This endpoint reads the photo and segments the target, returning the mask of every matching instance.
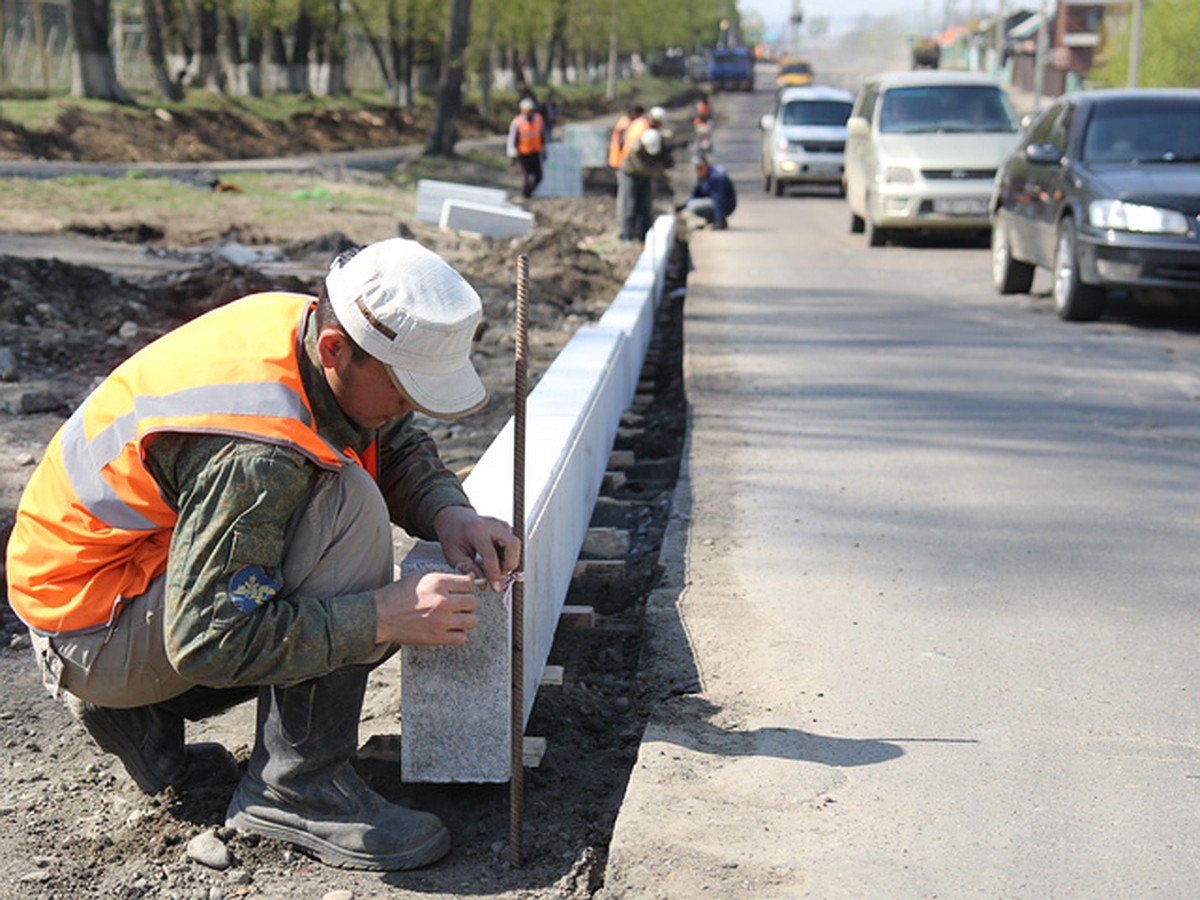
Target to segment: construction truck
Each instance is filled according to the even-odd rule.
[[[739,46],[726,48],[718,47],[712,51],[709,64],[709,79],[713,93],[721,90],[742,91],[752,91],[754,86],[754,56],[749,47]]]
[[[926,37],[913,40],[911,53],[913,70],[924,68],[939,69],[941,49],[936,39],[931,37]]]

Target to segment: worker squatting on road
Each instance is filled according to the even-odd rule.
[[[536,109],[536,102],[531,96],[520,99],[519,107],[520,111],[511,122],[507,139],[507,156],[521,166],[523,175],[522,188],[522,195],[527,198],[532,196],[543,177],[543,163],[546,152],[546,123],[544,117]]]
[[[351,767],[368,672],[403,645],[462,645],[476,623],[476,578],[498,589],[519,560],[519,542],[506,523],[477,515],[428,436],[412,424],[413,410],[444,419],[467,415],[486,403],[486,392],[468,356],[483,307],[477,293],[443,259],[413,241],[391,238],[335,259],[317,296],[264,292],[233,301],[168,333],[127,359],[99,385],[52,439],[21,500],[6,557],[10,605],[28,626],[47,689],[67,705],[101,748],[118,756],[138,786],[149,793],[236,784],[226,824],[291,842],[331,865],[386,871],[433,863],[448,851],[451,837],[437,816],[392,804],[370,789]],[[255,695],[258,703],[255,745],[245,774],[220,744],[184,744],[184,720],[203,718]],[[452,571],[393,579],[392,522],[418,537],[439,541]]]
[[[728,219],[736,207],[736,191],[733,183],[723,168],[711,162],[705,154],[698,152],[691,158],[696,180],[689,197],[675,208],[677,212],[687,212],[700,223],[694,227],[702,227],[709,223],[714,230],[725,230],[728,226]]]

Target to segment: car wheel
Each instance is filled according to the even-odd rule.
[[[880,247],[885,245],[889,237],[889,233],[886,229],[876,226],[874,222],[867,218],[865,225],[865,230],[868,246],[873,247]]]
[[[859,234],[863,233],[865,225],[863,218],[851,212],[850,229],[851,233],[855,234]]]
[[[1076,227],[1073,219],[1065,218],[1060,225],[1053,274],[1053,296],[1056,314],[1064,321],[1090,321],[1099,318],[1103,309],[1104,293],[1102,289],[1083,283],[1080,279],[1078,260]]]
[[[1016,260],[1012,257],[1009,241],[1008,228],[1004,223],[1003,218],[998,215],[994,221],[991,233],[991,258],[993,282],[997,293],[1004,294],[1028,293],[1032,285],[1035,271],[1035,267],[1031,264]]]

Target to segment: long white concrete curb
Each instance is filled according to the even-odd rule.
[[[524,722],[528,721],[623,412],[632,403],[663,291],[664,276],[674,238],[674,216],[663,215],[655,222],[633,271],[598,323],[580,328],[531,391],[526,401],[524,638],[523,671]],[[505,600],[489,590],[480,597],[480,623],[464,648],[404,648],[402,652],[402,780],[417,782],[505,782],[510,776],[512,625]],[[513,423],[510,419],[463,484],[478,512],[511,521],[513,508]],[[422,541],[400,563],[403,573],[446,568],[438,545]]]

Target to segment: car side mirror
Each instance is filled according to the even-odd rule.
[[[760,130],[767,131],[774,127],[775,121],[774,115],[770,114],[764,114],[760,120]]]
[[[1058,147],[1050,143],[1028,145],[1025,149],[1026,159],[1031,163],[1043,165],[1057,165],[1061,163],[1062,154]]]
[[[869,124],[866,118],[861,116],[852,116],[847,121],[847,131],[848,135],[861,138],[867,136],[869,132]]]

